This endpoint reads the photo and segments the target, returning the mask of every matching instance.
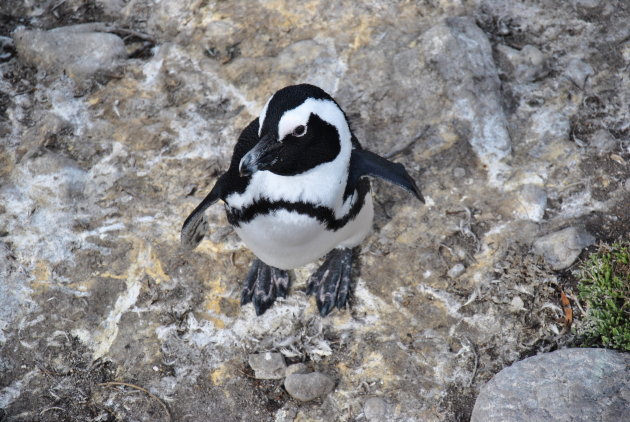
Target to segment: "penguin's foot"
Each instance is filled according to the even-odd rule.
[[[256,313],[260,317],[275,301],[279,297],[286,297],[289,288],[290,280],[288,272],[268,265],[255,258],[246,277],[241,296],[241,305],[253,302]]]
[[[334,249],[328,253],[323,264],[309,279],[306,293],[315,295],[318,308],[321,316],[326,316],[335,306],[340,309],[346,306],[349,296],[351,285],[352,255],[352,249],[346,248]]]

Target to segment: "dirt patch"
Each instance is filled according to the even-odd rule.
[[[112,421],[116,420],[115,415],[97,395],[103,384],[113,380],[117,369],[112,362],[105,360],[92,361],[92,352],[82,345],[78,339],[62,331],[57,331],[45,341],[41,340],[36,348],[41,351],[34,368],[32,362],[16,360],[12,362],[13,370],[3,371],[0,384],[9,385],[11,379],[30,379],[27,385],[22,386],[25,392],[5,410],[5,415],[12,421],[33,421],[44,422],[86,420],[97,420]],[[16,342],[5,346],[9,348],[21,347]],[[32,376],[26,375],[29,370]]]
[[[447,414],[452,415],[451,421],[456,422],[466,422],[470,421],[471,414],[474,406],[477,393],[474,388],[453,384],[448,387],[446,391],[446,396],[442,400],[440,404]]]

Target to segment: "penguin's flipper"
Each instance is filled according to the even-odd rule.
[[[351,278],[352,262],[352,249],[348,248],[338,248],[329,252],[320,268],[309,278],[306,293],[315,295],[318,308],[321,316],[323,317],[330,313],[334,307],[341,309],[347,305],[350,294],[352,277]]]
[[[275,301],[279,297],[286,297],[289,288],[290,280],[288,271],[269,266],[258,259],[255,258],[246,277],[244,286],[241,295],[241,306],[253,301],[253,303],[257,316],[262,315]]]
[[[408,173],[402,164],[392,162],[378,155],[363,149],[353,149],[351,154],[349,176],[349,185],[355,186],[359,179],[364,176],[371,176],[380,178],[403,188],[416,196],[418,200],[424,203],[424,199],[420,191],[415,182]]]
[[[192,212],[187,218],[182,226],[180,238],[182,248],[186,250],[193,250],[201,241],[208,230],[208,223],[204,213],[207,208],[222,198],[226,183],[226,179],[225,174],[219,178],[209,194],[205,198]]]

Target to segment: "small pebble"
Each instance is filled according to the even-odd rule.
[[[458,263],[448,270],[447,275],[451,278],[456,278],[463,274],[465,270],[465,266],[463,264],[459,263]]]
[[[545,76],[548,72],[545,56],[537,47],[530,45],[524,46],[520,51],[502,44],[497,45],[497,53],[503,69],[508,76],[520,82],[532,82]]]
[[[583,89],[586,83],[587,78],[593,75],[594,71],[592,67],[587,63],[579,59],[574,59],[569,62],[565,71],[565,76],[581,89]]]
[[[284,407],[277,411],[275,417],[274,422],[293,422],[296,417],[298,412],[297,408],[293,407],[287,407],[287,404],[289,404],[292,402],[288,402]]]
[[[520,311],[524,309],[524,301],[518,296],[516,296],[511,300],[510,304],[510,308],[514,311]]]
[[[286,377],[284,384],[286,390],[295,399],[306,402],[326,395],[334,389],[335,383],[331,377],[319,372],[314,372],[306,374],[292,374]]]
[[[456,178],[461,178],[465,176],[466,175],[466,171],[465,169],[460,167],[457,167],[453,169],[453,176]]]
[[[517,216],[524,219],[540,222],[543,219],[547,204],[547,195],[544,189],[536,185],[528,184],[523,186],[520,191],[517,203]]]
[[[533,251],[537,254],[542,256],[548,264],[549,263],[554,270],[561,270],[569,267],[577,258],[583,249],[595,242],[595,238],[583,229],[579,229],[575,227],[570,227],[544,236],[536,240],[533,245]]]
[[[387,409],[387,405],[386,401],[381,398],[377,397],[372,397],[367,400],[364,404],[363,409],[364,414],[366,418],[369,422],[380,422],[386,420]]]
[[[255,377],[258,379],[281,379],[285,376],[286,364],[283,355],[278,353],[265,352],[267,353],[254,354],[250,354],[248,360],[249,365],[255,372]]]

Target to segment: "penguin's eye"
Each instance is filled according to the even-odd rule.
[[[306,134],[306,126],[302,125],[300,125],[293,129],[292,136],[297,137],[301,137]]]

